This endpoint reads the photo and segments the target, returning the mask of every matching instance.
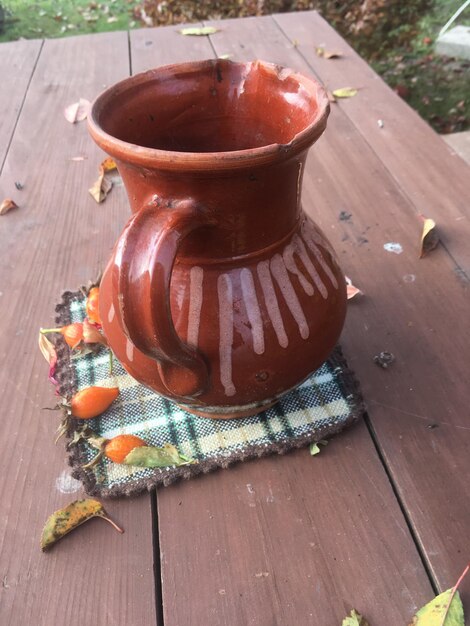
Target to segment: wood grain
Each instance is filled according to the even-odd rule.
[[[393,127],[383,140],[366,122],[364,114],[346,104],[335,107],[325,139],[317,146],[315,168],[306,181],[306,201],[321,215],[329,215],[329,232],[336,249],[341,252],[346,271],[366,293],[364,300],[351,306],[343,342],[351,363],[362,381],[377,438],[437,586],[444,589],[452,585],[466,564],[470,526],[470,494],[467,480],[470,445],[467,365],[470,361],[469,315],[470,311],[469,284],[459,265],[463,248],[468,251],[469,225],[467,219],[459,220],[459,239],[454,239],[455,228],[447,229],[456,216],[449,208],[449,188],[461,207],[470,200],[468,184],[470,168],[450,154],[440,138],[425,124],[375,76],[365,109],[390,113],[397,104]],[[418,244],[421,225],[412,216],[419,195],[423,206],[438,206],[449,253],[441,249],[418,261]],[[315,14],[306,14],[302,20],[275,18],[284,29],[286,23],[286,46],[297,35],[300,48],[314,50],[315,41],[338,47],[337,35]],[[356,55],[348,52],[347,64],[332,62],[333,70],[323,69],[321,77],[339,81],[333,86],[343,85],[366,68]],[[376,367],[371,358],[386,348],[398,357],[395,366],[386,372]],[[400,242],[404,251],[399,255],[384,253],[383,245],[388,241]],[[402,145],[402,160],[392,164],[389,151]],[[383,163],[370,166],[364,156],[373,151]],[[307,60],[318,71],[318,57],[310,52]],[[338,218],[341,211],[351,214],[351,220],[341,222]],[[470,600],[470,584],[464,583],[464,596]],[[413,138],[413,147],[403,140],[407,137]],[[350,120],[358,130],[352,134]]]
[[[241,465],[158,492],[158,503],[165,625],[247,623],[259,625],[338,624],[353,605],[361,609],[372,623],[403,624],[411,617],[416,607],[431,597],[432,591],[394,495],[366,428],[363,423],[333,441],[322,456],[314,459],[304,450],[282,457],[273,457]],[[285,38],[271,19],[248,19],[210,23],[222,29],[211,39],[217,54],[231,54],[233,59],[263,58],[281,63],[302,61],[294,51],[295,59],[286,56]],[[369,165],[377,165],[373,153]]]
[[[184,36],[179,32],[186,25],[178,25],[169,27],[134,30],[130,31],[130,45],[133,74],[157,67],[169,64],[208,59],[214,57],[214,51],[207,36]],[[190,25],[197,28],[198,23]]]
[[[470,190],[468,165],[454,152],[441,139],[415,111],[411,109],[333,29],[315,12],[306,12],[300,17],[294,13],[278,15],[275,20],[285,33],[290,45],[295,41],[297,51],[304,56],[313,70],[330,90],[350,85],[360,89],[358,96],[338,102],[335,106],[343,111],[362,135],[411,202],[416,212],[432,218],[438,223],[443,241],[461,269],[470,277]],[[321,44],[328,50],[340,50],[344,55],[341,59],[329,60],[318,57],[315,52],[316,47]],[[383,128],[379,127],[378,120],[383,120]]]
[[[467,484],[469,437],[466,363],[470,356],[468,328],[469,295],[468,282],[456,267],[454,260],[442,247],[424,259],[418,260],[421,227],[413,204],[341,107],[334,107],[324,136],[312,150],[304,181],[304,205],[327,233],[338,252],[345,271],[367,295],[361,300],[352,302],[342,340],[349,362],[360,378],[378,441],[436,584],[447,589],[456,580],[466,563],[467,538],[470,530],[470,503]],[[272,48],[271,60],[309,73],[309,67],[288,38],[272,27],[271,18],[243,21],[243,33],[254,42],[247,51],[239,45],[243,42],[236,23],[225,26],[225,48],[231,36],[231,51],[239,57],[243,54],[259,56]],[[390,350],[397,358],[391,370],[383,371],[374,364],[373,357],[383,350]],[[382,246],[388,242],[399,242],[403,248],[402,254],[387,253]],[[352,216],[347,222],[339,219],[342,211]],[[312,30],[310,45],[311,49],[318,36]],[[470,585],[465,582],[463,594],[469,595]],[[430,187],[428,194],[430,199],[436,189]],[[424,125],[422,133],[433,133]],[[302,24],[306,15],[298,15]]]
[[[0,65],[0,75],[2,79],[2,84],[0,92],[0,109],[3,113],[0,117],[0,173],[7,152],[21,107],[42,46],[42,40],[23,40],[23,41],[1,44]],[[15,192],[11,190],[10,197]]]
[[[47,379],[47,367],[36,346],[39,326],[51,326],[55,302],[65,287],[75,288],[95,275],[105,261],[129,211],[123,188],[115,187],[104,205],[97,206],[87,191],[96,177],[102,156],[88,136],[85,123],[70,125],[64,118],[62,109],[82,97],[91,99],[106,86],[129,74],[128,40],[126,32],[46,41],[26,98],[0,181],[0,198],[16,179],[25,182],[19,209],[0,218],[1,266],[1,327],[0,350],[3,365],[0,374],[2,394],[1,482],[0,553],[2,585],[0,589],[0,621],[1,625],[37,624],[43,626],[66,623],[72,626],[130,624],[155,625],[151,508],[149,497],[106,504],[108,511],[127,531],[121,536],[99,520],[91,521],[45,555],[39,551],[39,537],[48,514],[83,494],[80,490],[64,494],[65,453],[63,444],[53,445],[58,416],[41,409],[56,402]],[[83,154],[87,159],[76,163],[69,158]],[[23,42],[18,44],[18,55],[24,50]]]

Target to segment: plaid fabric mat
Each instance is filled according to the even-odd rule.
[[[282,453],[320,440],[339,431],[363,414],[363,405],[358,386],[338,347],[326,363],[305,382],[285,396],[273,407],[255,416],[240,419],[218,420],[198,417],[189,413],[135,381],[123,368],[115,357],[112,377],[109,371],[109,351],[102,347],[97,353],[71,357],[69,349],[60,336],[56,343],[58,362],[56,377],[59,383],[58,392],[68,399],[77,391],[88,386],[119,386],[120,396],[104,414],[86,422],[98,436],[109,438],[125,433],[140,436],[151,445],[160,446],[171,442],[183,454],[197,460],[197,464],[159,469],[139,468],[116,464],[105,458],[94,468],[85,470],[81,467],[95,456],[96,451],[83,441],[68,447],[73,476],[81,480],[89,494],[105,497],[110,496],[131,495],[161,485],[168,485],[180,478],[187,478],[241,461],[274,453]],[[85,300],[82,292],[64,292],[61,303],[56,306],[57,322],[61,325],[83,321],[85,314]],[[73,419],[67,434],[69,444],[76,429],[84,423]]]

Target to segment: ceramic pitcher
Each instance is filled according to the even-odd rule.
[[[301,204],[302,180],[307,151],[324,131],[329,111],[327,94],[316,81],[281,67],[263,62],[235,63],[222,59],[163,67],[131,77],[106,90],[94,102],[88,124],[92,137],[116,162],[128,194],[133,215],[118,240],[101,282],[100,305],[103,328],[111,347],[127,371],[140,382],[198,415],[220,418],[242,417],[264,410],[305,379],[328,357],[342,330],[346,307],[346,284],[332,248],[322,232],[303,212]]]

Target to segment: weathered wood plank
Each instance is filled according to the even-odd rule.
[[[5,158],[24,98],[40,52],[42,44],[42,40],[25,40],[0,44],[0,75],[2,79],[0,94],[0,109],[3,113],[0,117],[0,173]]]
[[[386,460],[437,584],[443,588],[450,586],[465,566],[466,539],[470,531],[470,502],[465,477],[468,470],[469,429],[463,416],[468,414],[466,364],[470,356],[470,347],[467,326],[469,303],[468,282],[456,272],[453,258],[442,248],[418,261],[420,226],[414,206],[341,107],[333,107],[325,135],[312,151],[304,181],[304,204],[328,234],[339,253],[345,271],[367,293],[363,301],[352,302],[342,340],[349,360],[362,382],[370,415]],[[224,47],[240,59],[243,54],[259,57],[272,50],[268,59],[309,73],[309,68],[289,39],[271,27],[270,18],[243,21],[243,34],[253,42],[248,50],[239,46],[245,42],[238,34],[238,25],[225,23]],[[383,371],[373,363],[373,357],[383,350],[391,350],[398,360],[390,370]],[[384,251],[387,242],[399,242],[404,250],[398,255]],[[342,210],[352,215],[346,222],[338,219]],[[428,193],[430,199],[435,191],[431,186]],[[433,133],[423,125],[423,133]],[[311,49],[316,38],[312,31]],[[438,423],[440,428],[427,428]]]
[[[61,479],[65,470],[65,452],[62,443],[54,447],[53,440],[58,417],[40,409],[55,403],[47,378],[47,367],[37,348],[38,327],[51,325],[55,301],[64,287],[75,288],[95,275],[105,261],[129,211],[123,188],[114,188],[104,205],[97,206],[87,191],[94,179],[102,156],[88,136],[85,123],[70,125],[63,117],[63,108],[81,97],[91,99],[106,86],[129,74],[128,33],[109,34],[46,41],[26,98],[0,181],[0,197],[12,188],[14,180],[23,181],[24,189],[18,199],[19,208],[0,219],[0,239],[2,250],[0,339],[2,404],[1,473],[0,561],[3,584],[0,588],[0,622],[5,625],[32,624],[106,625],[125,624],[155,625],[151,508],[149,497],[106,504],[109,512],[127,531],[121,536],[98,520],[91,522],[44,556],[39,549],[39,536],[47,516],[83,492],[66,493]],[[76,163],[68,159],[80,154],[88,158]]]
[[[349,85],[360,88],[359,94],[353,98],[338,102],[336,106],[342,109],[375,152],[413,204],[416,211],[434,219],[438,223],[443,241],[461,268],[470,276],[470,247],[468,243],[470,235],[470,167],[449,148],[435,132],[431,131],[427,123],[384,83],[366,62],[315,12],[307,12],[300,14],[284,14],[276,16],[277,22],[291,42],[295,41],[296,48],[306,59],[313,70],[330,90]],[[345,56],[337,60],[327,60],[316,56],[315,49],[320,44],[331,50],[341,50]],[[383,128],[379,127],[378,120],[383,120]]]
[[[366,391],[373,427],[438,587],[448,589],[466,564],[467,537],[470,533],[470,503],[467,476],[470,441],[467,364],[470,360],[468,322],[470,309],[469,284],[453,261],[464,267],[470,233],[468,218],[470,168],[458,158],[451,156],[440,138],[390,90],[317,14],[310,14],[275,17],[287,36],[285,45],[294,39],[311,66],[332,88],[351,83],[363,86],[368,105],[360,104],[360,95],[339,105],[342,115],[335,115],[325,138],[318,146],[316,172],[307,182],[307,196],[312,205],[324,204],[337,220],[340,210],[353,214],[350,221],[333,224],[332,240],[344,256],[346,268],[368,294],[363,304],[351,307],[343,342]],[[421,225],[406,210],[407,203],[417,210],[435,216],[445,236],[449,257],[441,249],[418,261],[418,244]],[[346,115],[383,163],[381,168],[367,168],[364,158],[366,147],[350,130]],[[319,42],[332,49],[342,49],[347,58],[323,64],[313,50]],[[375,366],[371,357],[385,349],[395,353],[398,363],[386,373]],[[384,252],[383,245],[389,241],[400,242],[405,252],[399,256]],[[399,186],[398,195],[379,173],[385,168]],[[464,582],[464,593],[470,600],[470,582]],[[383,130],[375,124],[378,118],[385,120]]]
[[[304,450],[282,457],[273,457],[245,464],[160,491],[158,501],[165,626],[203,623],[209,625],[238,623],[269,624],[337,624],[354,604],[366,614],[371,622],[396,624],[407,623],[417,605],[425,602],[433,593],[399,507],[365,425],[361,424],[333,441],[322,456],[314,459]],[[285,47],[285,38],[270,18],[216,22],[221,31],[211,38],[217,54],[231,54],[234,60],[259,57],[283,64],[303,64],[299,55]],[[367,168],[381,167],[371,150],[365,156]],[[323,211],[323,221],[329,223],[328,211]],[[310,160],[309,177],[315,171]]]
[[[130,31],[130,43],[132,66],[132,73],[135,74],[152,68],[169,64],[213,58],[214,54],[212,47],[208,38],[203,36],[184,36],[179,32],[185,25],[178,25],[169,27],[134,30]],[[190,24],[193,28],[199,24]]]

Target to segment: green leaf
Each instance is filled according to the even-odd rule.
[[[355,609],[351,609],[350,615],[343,619],[342,626],[370,626],[366,619],[360,615]]]
[[[409,626],[465,626],[463,606],[460,597],[459,592],[451,588],[442,593],[436,597],[417,612]]]
[[[75,500],[65,507],[52,514],[47,520],[42,533],[41,542],[41,547],[44,552],[67,534],[85,522],[94,517],[100,517],[106,520],[117,530],[122,533],[124,531],[116,525],[113,521],[108,518],[106,512],[102,506],[97,500],[91,499]]]
[[[189,36],[205,36],[210,35],[216,33],[219,29],[212,27],[191,27],[187,28],[184,28],[179,31],[182,35]]]
[[[319,445],[323,445],[324,446],[328,445],[328,441],[326,440],[321,440],[317,442],[315,442],[310,444],[310,454],[313,456],[319,454],[321,450],[319,446]]]
[[[144,446],[139,446],[135,448],[128,454],[124,460],[124,464],[141,467],[154,468],[159,468],[173,466],[180,466],[195,463],[195,461],[179,453],[176,447],[170,444],[166,444],[162,447]]]
[[[355,96],[358,92],[358,90],[354,88],[348,87],[343,87],[345,88],[340,88],[333,91],[333,95],[337,98],[350,98]]]

